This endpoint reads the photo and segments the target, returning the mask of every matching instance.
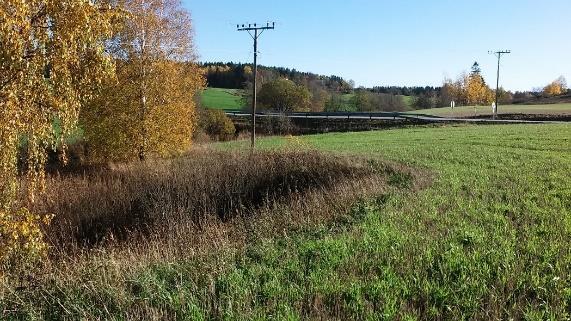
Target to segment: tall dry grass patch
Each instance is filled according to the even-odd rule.
[[[236,233],[238,225],[241,229],[264,216],[263,225],[274,226],[287,226],[297,221],[317,220],[338,213],[357,199],[371,192],[382,193],[387,180],[386,171],[397,172],[386,164],[372,166],[371,162],[315,152],[260,152],[253,154],[202,150],[193,152],[182,158],[116,165],[79,174],[61,176],[53,175],[48,181],[48,191],[34,206],[34,211],[56,214],[54,221],[46,232],[49,241],[54,250],[84,249],[113,245],[136,247],[154,240],[162,242],[191,238],[191,235],[204,233],[216,224],[218,230],[226,230],[219,225],[231,225]]]

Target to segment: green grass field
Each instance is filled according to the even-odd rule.
[[[243,97],[245,91],[236,89],[208,88],[203,91],[201,98],[202,104],[205,108],[212,109],[237,110],[241,110],[244,105]]]
[[[44,276],[31,276],[30,287],[0,289],[0,308],[23,319],[104,319],[123,320],[154,316],[158,319],[205,320],[520,320],[567,320],[571,315],[571,127],[566,124],[537,125],[477,125],[412,127],[382,131],[325,134],[299,137],[271,137],[258,139],[259,149],[319,150],[336,155],[364,158],[373,167],[385,160],[416,168],[429,182],[421,189],[409,189],[410,178],[398,172],[391,173],[389,183],[399,188],[380,191],[377,196],[360,199],[349,212],[331,221],[306,225],[261,237],[257,229],[250,227],[242,248],[227,247],[222,224],[218,248],[202,255],[185,254],[148,264],[137,260],[137,254],[110,249],[88,261],[69,259],[71,265],[78,264],[74,277],[65,283],[33,281]],[[249,141],[212,144],[213,149],[248,150]],[[131,263],[126,272],[120,272],[122,259]]]
[[[296,319],[299,312],[295,307],[309,301],[313,309],[325,311],[340,302],[349,319],[455,320],[468,319],[491,319],[562,320],[570,317],[571,301],[571,163],[571,125],[511,125],[507,126],[468,126],[400,129],[365,133],[340,133],[301,137],[296,145],[350,155],[355,154],[392,160],[425,169],[435,175],[432,185],[423,191],[394,195],[382,206],[364,206],[361,221],[342,231],[324,229],[269,242],[262,248],[251,249],[258,254],[238,265],[222,278],[234,289],[224,293],[228,305],[245,307],[255,315],[287,316]],[[261,148],[279,148],[291,145],[288,139],[269,138],[258,141]],[[240,144],[224,144],[226,148],[247,148],[247,141]],[[240,295],[247,294],[252,300],[244,301]],[[238,307],[227,313],[242,313]]]
[[[541,114],[545,115],[556,114],[564,114],[568,115],[571,114],[571,104],[547,104],[545,105],[500,105],[498,110],[499,114]],[[449,107],[420,110],[413,111],[413,113],[421,113],[438,116],[451,117],[470,117],[475,115],[482,116],[492,116],[492,111],[490,106],[478,106],[474,112],[474,106],[455,107],[453,110]]]

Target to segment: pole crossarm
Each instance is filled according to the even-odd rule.
[[[503,54],[510,54],[511,52],[511,50],[498,50],[500,51],[490,52],[491,53],[492,53],[496,55],[498,57],[499,57]]]
[[[244,28],[238,28],[237,31],[247,31],[262,30],[266,30],[275,29],[275,27],[248,27]]]
[[[254,31],[259,30],[257,31],[264,30],[270,30],[275,29],[275,23],[267,23],[266,26],[257,26],[257,24],[253,24],[253,28],[251,23],[246,26],[245,24],[239,25],[237,25],[237,31]]]

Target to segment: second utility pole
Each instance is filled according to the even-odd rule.
[[[252,152],[255,148],[256,115],[257,93],[257,55],[258,53],[257,48],[257,44],[259,36],[266,30],[273,29],[275,28],[275,22],[270,26],[268,22],[267,25],[262,27],[257,27],[257,25],[253,23],[253,28],[251,24],[246,27],[245,25],[237,25],[237,31],[246,31],[250,34],[254,41],[254,69],[253,92],[252,102],[251,125],[251,146]],[[253,30],[254,34],[251,33]]]
[[[495,96],[495,108],[493,112],[493,119],[495,120],[497,117],[498,113],[498,109],[499,85],[500,67],[500,63],[502,54],[508,54],[512,52],[509,50],[499,50],[495,52],[489,52],[496,55],[498,59],[497,72],[497,80]]]

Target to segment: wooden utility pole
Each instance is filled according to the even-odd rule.
[[[257,69],[258,39],[265,30],[275,29],[275,23],[268,23],[264,26],[258,27],[257,24],[240,25],[237,25],[237,31],[247,31],[254,40],[254,72],[252,105],[251,120],[251,146],[252,152],[255,148],[256,130],[256,116],[257,94]]]
[[[497,117],[499,105],[498,99],[499,95],[499,85],[500,67],[500,63],[502,54],[509,54],[512,52],[509,50],[499,50],[495,52],[488,52],[497,56],[497,82],[495,96],[495,109],[493,113],[493,119],[495,120]]]

